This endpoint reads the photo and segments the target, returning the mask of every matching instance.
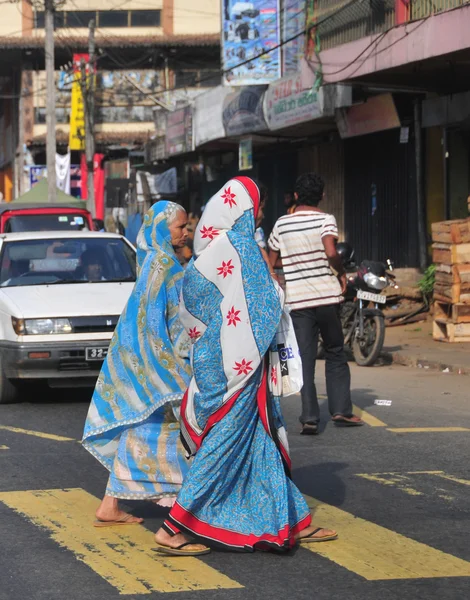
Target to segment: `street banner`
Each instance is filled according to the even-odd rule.
[[[263,100],[266,86],[249,86],[233,92],[225,98],[223,108],[223,113],[222,117],[225,131],[227,136],[236,136],[251,133],[268,129],[263,110]]]
[[[282,75],[285,76],[299,72],[299,63],[305,51],[305,35],[298,35],[300,33],[305,30],[306,22],[306,5],[305,0],[285,0],[283,12],[283,24],[282,39],[284,43],[282,50]],[[286,41],[297,35],[298,37],[289,42]]]
[[[251,170],[253,167],[252,141],[251,136],[240,140],[239,145],[239,171],[247,170]]]
[[[219,139],[225,137],[225,133],[222,115],[222,107],[225,99],[232,91],[231,87],[218,86],[205,93],[198,96],[195,101],[194,127],[195,143],[196,148],[210,141]]]
[[[166,113],[166,151],[168,156],[186,153],[193,151],[193,132],[192,109],[189,105],[178,110]]]
[[[267,84],[278,79],[280,75],[281,61],[280,43],[279,0],[254,0],[250,2],[234,0],[222,0],[222,39],[221,43],[225,85],[241,86],[263,84]],[[268,50],[267,54],[260,55]]]
[[[71,183],[71,156],[70,152],[65,155],[56,154],[55,169],[56,167],[56,178],[57,188],[70,195]]]
[[[69,139],[69,149],[72,150],[85,151],[85,110],[82,91],[82,82],[81,63],[83,59],[88,66],[89,58],[89,54],[73,54],[73,80],[71,94],[70,132]]]
[[[285,77],[270,85],[267,90],[264,99],[264,114],[270,130],[274,130],[298,124],[318,118],[323,115],[323,91],[321,88],[318,93],[311,87],[305,90],[302,81],[302,75],[297,75]]]

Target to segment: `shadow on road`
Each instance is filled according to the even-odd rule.
[[[294,469],[293,474],[293,480],[303,493],[313,497],[320,501],[338,506],[342,506],[345,500],[346,494],[346,487],[339,473],[350,466],[346,463],[324,462],[325,463],[312,464],[298,469]]]

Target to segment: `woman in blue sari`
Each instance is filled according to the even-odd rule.
[[[95,527],[139,523],[143,521],[119,509],[117,499],[152,500],[164,506],[172,506],[189,465],[179,438],[179,405],[190,380],[189,341],[178,316],[178,303],[184,272],[175,255],[175,249],[183,246],[186,240],[187,215],[180,205],[162,200],[154,205],[146,215],[137,240],[138,277],[134,289],[116,329],[94,393],[85,426],[83,444],[110,472],[106,494],[96,513]]]
[[[208,553],[209,547],[191,543],[186,536],[193,536],[227,549],[246,551],[272,548],[285,551],[297,543],[325,541],[337,538],[335,531],[311,527],[311,515],[305,500],[290,478],[290,460],[279,400],[281,371],[267,362],[269,350],[276,350],[273,343],[283,310],[283,294],[255,240],[255,219],[260,217],[260,192],[254,181],[246,177],[234,178],[210,200],[197,227],[194,243],[194,258],[185,273],[180,311],[181,320],[193,344],[191,355],[193,376],[181,406],[181,427],[183,442],[189,455],[196,456],[177,499],[163,526],[156,534],[157,552],[174,555],[195,555]]]

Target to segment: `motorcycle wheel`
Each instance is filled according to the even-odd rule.
[[[379,316],[366,316],[364,320],[364,340],[359,340],[355,335],[352,344],[353,353],[356,364],[366,367],[374,365],[380,354],[384,343],[385,335],[385,325],[384,318]]]

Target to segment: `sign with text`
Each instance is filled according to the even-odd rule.
[[[306,15],[305,0],[285,0],[283,12],[283,29],[282,66],[283,64],[282,72],[283,76],[294,74],[298,72],[300,61],[305,51],[305,35],[298,35],[305,30],[306,20]]]
[[[294,125],[315,119],[322,116],[322,90],[316,92],[311,88],[307,89],[303,89],[301,74],[283,78],[269,86],[264,98],[264,114],[270,130],[274,130]]]
[[[249,85],[266,84],[276,80],[280,77],[280,45],[279,0],[254,0],[250,2],[235,0],[222,0],[222,18],[223,22],[222,41],[222,60],[225,73],[223,82],[228,85]]]
[[[88,66],[89,58],[89,54],[73,54],[73,80],[71,94],[70,128],[69,141],[69,150],[85,151],[85,108],[82,89],[82,85],[86,85],[88,82],[82,82],[82,78],[81,65],[83,60]],[[88,73],[85,75],[88,77]]]

